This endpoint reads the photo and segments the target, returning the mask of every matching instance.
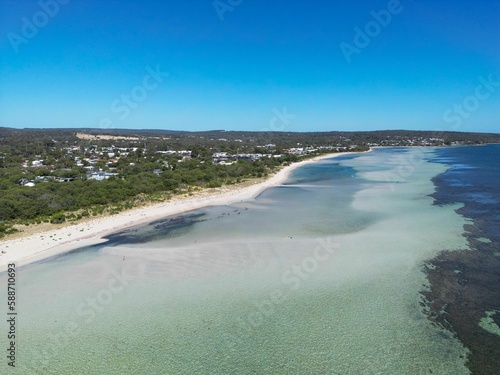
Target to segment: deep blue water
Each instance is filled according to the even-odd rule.
[[[456,251],[444,252],[432,260],[433,270],[427,273],[432,287],[427,295],[434,320],[450,329],[469,351],[467,366],[473,375],[498,375],[500,366],[500,337],[498,330],[500,323],[500,145],[488,145],[479,147],[461,147],[445,148],[436,150],[434,161],[448,165],[450,169],[433,179],[436,186],[435,204],[444,205],[451,203],[460,203],[464,206],[456,211],[470,220],[469,224],[464,224],[464,235],[468,240],[471,251]],[[486,316],[490,317],[489,324],[481,325]]]
[[[435,194],[436,204],[463,203],[464,207],[459,213],[474,220],[477,232],[481,232],[484,237],[500,242],[500,145],[441,148],[436,150],[436,157],[432,161],[448,165],[448,170],[434,179],[437,189]]]
[[[168,373],[355,374],[465,374],[463,346],[454,337],[428,323],[416,298],[422,281],[420,252],[427,255],[428,235],[452,244],[461,243],[462,222],[451,209],[432,206],[430,177],[434,166],[426,164],[398,186],[407,193],[393,194],[384,179],[371,180],[363,172],[394,170],[400,163],[392,155],[412,153],[414,149],[385,149],[366,154],[344,156],[304,166],[293,173],[285,185],[265,190],[258,199],[229,206],[213,206],[166,218],[110,235],[107,242],[23,268],[24,328],[28,342],[24,346],[24,364],[36,366],[49,363],[53,373],[82,373],[92,367],[94,373]],[[433,149],[433,162],[447,164],[450,169],[435,178],[435,204],[464,203],[459,213],[474,219],[475,232],[498,242],[500,187],[498,161],[500,146]],[[477,283],[457,302],[458,311],[435,305],[449,317],[462,316],[465,310],[473,329],[481,330],[477,322],[484,312],[498,309],[495,303],[500,299],[482,285],[494,285],[494,273]],[[433,278],[437,296],[449,296],[447,287],[458,289],[446,276],[473,278],[480,262],[473,263],[472,273],[467,270],[468,260],[447,259],[450,272]],[[456,319],[450,326],[465,346],[477,352],[474,342],[484,342],[487,349],[500,348],[494,338],[475,337],[476,332]],[[309,264],[317,246],[334,235],[339,242],[332,256],[320,261],[310,272]],[[367,197],[375,203],[371,212],[352,208],[356,195],[365,191],[376,191]],[[69,324],[78,327],[77,333],[61,342],[49,341]],[[286,276],[297,267],[307,272],[293,291]],[[133,275],[121,290],[109,289],[116,275]],[[493,362],[494,353],[477,359],[479,366]],[[277,290],[287,296],[280,302],[269,302]],[[262,315],[261,307],[271,305],[274,312]],[[483,295],[485,299],[470,301],[464,297]],[[96,309],[86,302],[103,300]],[[480,253],[461,251],[458,256]],[[370,227],[380,223],[376,234]],[[259,323],[252,323],[255,316],[261,316]],[[445,269],[442,262],[434,270]],[[449,218],[449,225],[440,225]],[[483,371],[474,374],[494,374]]]

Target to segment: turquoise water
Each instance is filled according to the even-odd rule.
[[[463,235],[464,219],[454,211],[458,205],[436,206],[430,196],[435,189],[431,179],[447,169],[443,164],[427,162],[434,156],[433,150],[406,149],[378,149],[370,153],[329,159],[297,169],[285,185],[267,190],[254,200],[233,205],[206,208],[114,235],[107,243],[19,269],[19,366],[14,373],[31,374],[399,374],[469,374],[464,364],[467,350],[449,333],[431,324],[422,311],[419,292],[427,286],[422,264],[444,249],[469,249]]]

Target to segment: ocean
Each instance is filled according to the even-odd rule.
[[[105,243],[83,248],[18,269],[18,349],[16,374],[332,374],[340,375],[381,374],[495,374],[500,354],[499,258],[500,184],[499,145],[476,147],[417,148],[376,148],[371,152],[330,158],[296,169],[283,185],[268,189],[255,199],[227,206],[207,207],[116,233]],[[5,290],[0,290],[0,300],[6,301]],[[5,306],[1,305],[0,313],[6,316]],[[0,275],[2,286],[7,275]],[[2,321],[1,332],[7,331]]]

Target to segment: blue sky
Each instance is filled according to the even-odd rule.
[[[335,1],[203,0],[106,0],[3,0],[0,4],[0,126],[31,127],[156,128],[182,130],[206,130],[210,129],[312,131],[396,129],[414,129],[498,132],[500,121],[500,3],[495,0],[472,1],[466,0]]]

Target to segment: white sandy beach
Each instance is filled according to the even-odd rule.
[[[83,223],[76,223],[72,225],[24,237],[0,241],[0,252],[5,251],[0,256],[0,272],[6,271],[8,263],[14,263],[18,266],[30,263],[72,250],[80,247],[92,245],[106,241],[103,237],[131,226],[143,224],[169,216],[174,215],[212,205],[226,205],[254,198],[268,188],[282,184],[293,170],[306,164],[312,163],[322,159],[340,156],[347,153],[336,153],[321,156],[293,164],[282,169],[265,181],[239,189],[218,190],[207,196],[206,191],[188,198],[175,197],[166,202],[129,210],[115,215],[97,218]]]
[[[297,165],[285,169],[267,181],[247,188],[230,187],[233,191],[218,196],[175,201],[101,220],[80,241],[58,240],[67,243],[41,252],[38,256],[99,241],[103,233],[202,205],[232,203],[231,207],[218,207],[203,213],[203,217],[160,228],[144,228],[128,238],[97,250],[73,254],[57,262],[26,268],[22,271],[23,311],[23,330],[31,335],[22,366],[36,367],[40,363],[49,363],[54,373],[84,372],[89,367],[93,372],[114,374],[159,373],[166,367],[170,373],[238,373],[242,372],[278,373],[290,363],[287,373],[357,373],[410,374],[437,373],[445,375],[469,374],[464,365],[467,349],[449,333],[430,323],[423,312],[421,290],[428,285],[423,269],[426,261],[448,248],[467,250],[467,241],[462,235],[466,220],[455,212],[458,206],[433,206],[433,177],[445,171],[446,165],[425,162],[392,190],[381,174],[371,172],[382,170],[395,174],[401,165],[401,153],[381,151],[337,162],[319,161],[312,172],[300,174],[301,187],[266,192],[257,200],[249,200],[268,186],[280,184]],[[406,152],[413,161],[419,151],[408,148]],[[317,189],[330,184],[330,189]],[[124,352],[136,354],[123,357]]]

